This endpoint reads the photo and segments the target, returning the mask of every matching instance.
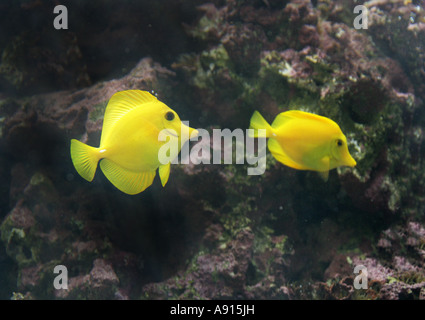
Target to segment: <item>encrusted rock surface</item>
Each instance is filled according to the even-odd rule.
[[[55,299],[425,299],[425,244],[424,97],[424,47],[425,43],[424,8],[413,1],[368,1],[369,27],[366,31],[352,28],[354,1],[321,1],[227,0],[204,3],[177,1],[161,15],[154,14],[157,24],[145,17],[142,4],[134,8],[106,6],[106,12],[116,12],[109,26],[96,37],[79,29],[58,35],[50,30],[34,28],[31,34],[23,26],[19,34],[9,35],[0,42],[2,57],[0,68],[0,195],[0,298]],[[258,110],[270,121],[280,112],[290,109],[301,109],[330,117],[338,123],[348,138],[349,148],[358,164],[355,168],[333,170],[326,184],[313,172],[296,171],[278,163],[268,153],[266,172],[260,176],[247,176],[247,164],[217,165],[173,164],[168,185],[163,189],[158,180],[139,196],[128,196],[115,189],[99,171],[91,184],[80,178],[73,168],[69,154],[70,139],[75,138],[92,145],[99,143],[104,107],[114,92],[128,89],[151,90],[192,126],[210,130],[217,128],[247,128],[253,111]],[[53,286],[55,265],[65,265],[68,270],[68,290],[56,290]],[[368,289],[356,289],[354,268],[360,265],[367,267]],[[127,37],[132,66],[122,60],[121,41]],[[35,3],[14,9],[45,15]],[[173,9],[180,20],[174,29]],[[165,52],[164,43],[173,48],[170,55]],[[45,11],[51,3],[40,2]],[[149,20],[141,27],[139,17]],[[159,44],[153,41],[153,34],[160,38]],[[107,58],[98,54],[101,47]],[[158,5],[150,4],[153,13]],[[41,41],[44,36],[53,41]]]

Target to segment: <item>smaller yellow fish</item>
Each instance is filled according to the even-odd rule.
[[[137,90],[128,90],[115,93],[109,101],[105,112],[99,148],[89,146],[72,138],[70,149],[72,161],[77,172],[85,179],[90,182],[93,180],[99,160],[100,166],[105,175],[113,185],[123,192],[132,195],[142,192],[153,183],[157,168],[163,187],[167,183],[170,172],[170,162],[166,163],[160,162],[159,153],[160,149],[166,142],[158,138],[159,134],[164,132],[169,140],[178,144],[178,149],[170,156],[176,158],[181,147],[188,139],[197,135],[198,131],[183,124],[176,112],[171,109],[148,92]]]
[[[295,110],[291,110],[279,114],[270,126],[262,116],[256,110],[251,118],[250,129],[265,129],[265,135],[256,130],[253,137],[258,137],[269,138],[268,143],[268,147],[273,156],[280,162],[292,168],[300,170],[308,170],[317,171],[322,176],[324,180],[328,179],[329,170],[342,166],[354,167],[356,162],[349,153],[346,138],[337,123],[328,118],[314,114]]]

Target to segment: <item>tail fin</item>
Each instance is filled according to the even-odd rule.
[[[70,148],[71,156],[72,161],[77,172],[85,179],[90,182],[93,180],[96,170],[99,159],[99,154],[96,148],[89,146],[77,140],[72,139]]]
[[[249,133],[249,136],[254,137],[267,138],[271,136],[274,130],[273,129],[269,124],[261,115],[258,111],[255,111],[250,121],[250,129],[255,129],[253,135]],[[257,130],[261,129],[265,130],[265,134],[264,132],[260,132]]]

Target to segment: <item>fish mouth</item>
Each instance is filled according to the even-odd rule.
[[[199,135],[199,131],[195,129],[191,128],[190,129],[189,127],[190,131],[189,137],[191,138],[194,138],[198,136]]]
[[[173,130],[171,131],[167,129],[164,130],[168,133],[168,134],[177,138],[179,138],[179,136],[175,133],[177,132]]]
[[[190,127],[186,126],[183,127],[183,123],[181,128],[183,136],[182,136],[183,138],[186,137],[186,131],[184,130],[188,130],[188,135],[187,139],[193,138],[197,136],[198,136],[199,133],[198,130],[194,129]],[[180,139],[181,135],[178,135],[176,130],[172,129],[168,129],[166,128],[164,129],[167,133],[167,134]]]
[[[194,138],[199,135],[199,131],[186,125],[182,123],[182,128],[181,128],[183,136],[181,137],[184,138],[186,140],[191,140],[189,139]],[[187,138],[186,136],[187,133]]]
[[[350,158],[348,160],[346,165],[350,167],[355,167],[357,164],[355,160],[350,156]]]

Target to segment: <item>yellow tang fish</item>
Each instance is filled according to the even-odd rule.
[[[346,138],[337,123],[328,118],[314,114],[296,110],[292,110],[279,114],[270,126],[265,119],[261,116],[259,112],[255,111],[251,119],[250,128],[255,129],[265,129],[265,135],[256,130],[253,137],[258,137],[269,138],[268,143],[268,147],[273,156],[280,162],[292,168],[300,170],[308,170],[317,171],[322,176],[324,180],[328,179],[329,170],[342,166],[354,167],[356,162],[349,153]]]
[[[85,179],[89,181],[93,180],[99,159],[101,169],[110,182],[122,192],[133,195],[143,191],[153,183],[157,168],[159,168],[159,174],[163,187],[167,183],[170,171],[170,163],[161,164],[158,154],[159,150],[165,142],[159,139],[159,134],[164,128],[170,141],[178,142],[177,156],[182,144],[190,138],[197,135],[198,131],[183,124],[175,112],[148,92],[136,90],[119,91],[111,97],[106,108],[99,148],[89,146],[72,138],[70,148],[72,161],[78,173]]]

